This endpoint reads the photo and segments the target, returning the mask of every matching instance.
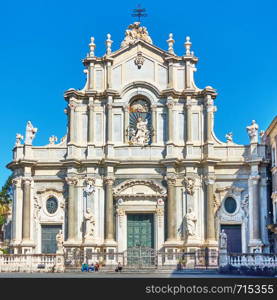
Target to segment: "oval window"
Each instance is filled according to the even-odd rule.
[[[224,206],[225,210],[229,213],[234,213],[236,211],[237,205],[236,200],[231,197],[229,197],[225,199]]]
[[[52,197],[48,199],[46,203],[46,208],[48,212],[48,213],[53,214],[57,211],[58,207],[58,202],[56,198],[54,197]]]

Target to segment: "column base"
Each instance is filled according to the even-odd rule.
[[[29,240],[23,240],[20,245],[22,255],[23,254],[29,254],[34,253],[34,251],[35,245],[33,241]]]

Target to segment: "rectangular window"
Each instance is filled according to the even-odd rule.
[[[113,133],[113,141],[116,142],[122,142],[122,114],[114,114],[113,117],[113,129],[112,127]]]
[[[197,113],[193,113],[192,116],[192,139],[195,141],[199,141],[199,114]]]

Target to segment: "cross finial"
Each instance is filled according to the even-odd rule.
[[[139,18],[138,19],[138,22],[140,22],[140,18],[142,17],[146,17],[148,15],[144,12],[146,12],[146,9],[145,8],[141,8],[141,6],[142,5],[138,4],[136,9],[133,9],[134,14],[133,12],[132,16],[135,17]]]

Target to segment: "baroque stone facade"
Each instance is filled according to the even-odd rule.
[[[95,250],[116,251],[121,252],[144,241],[149,247],[164,251],[190,251],[205,247],[218,250],[219,235],[223,226],[237,226],[242,252],[248,252],[258,248],[265,252],[269,252],[269,247],[265,216],[268,210],[267,203],[268,195],[266,169],[268,165],[264,142],[259,143],[258,126],[254,120],[247,128],[250,140],[249,146],[234,143],[232,133],[226,134],[227,142],[218,141],[214,133],[214,121],[216,90],[210,86],[200,89],[193,80],[198,59],[191,50],[192,42],[186,37],[184,53],[180,56],[174,53],[173,34],[168,35],[168,50],[163,50],[154,45],[146,28],[135,22],[127,29],[120,49],[113,51],[111,36],[107,34],[106,53],[103,57],[95,56],[95,41],[92,36],[87,57],[82,61],[85,67],[86,81],[83,90],[69,89],[64,94],[67,105],[65,109],[68,118],[67,133],[58,143],[55,136],[49,137],[49,144],[42,146],[33,146],[33,140],[40,131],[28,122],[24,141],[22,144],[23,135],[17,133],[12,162],[7,166],[13,171],[14,183],[12,246],[14,253],[32,252],[37,253],[54,251],[46,234],[63,233],[63,247],[68,248],[91,248]],[[138,234],[130,229],[136,223]],[[144,224],[151,232],[143,232]],[[228,240],[232,241],[231,232]]]

